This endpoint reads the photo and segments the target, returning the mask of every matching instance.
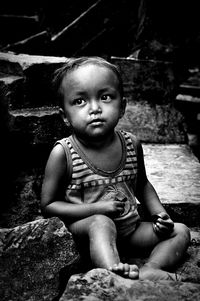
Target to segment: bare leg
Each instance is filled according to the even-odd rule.
[[[151,253],[146,264],[140,269],[139,277],[143,280],[143,279],[156,280],[160,279],[167,280],[177,280],[176,275],[172,273],[166,272],[175,267],[179,263],[183,256],[188,246],[190,239],[190,234],[188,229],[185,225],[176,223],[173,231],[171,235],[166,239],[161,241],[157,235],[153,231],[151,223],[142,223],[132,236],[130,240],[132,247],[141,249],[144,248],[152,249]]]
[[[83,219],[74,223],[69,226],[69,230],[78,238],[88,237],[89,241],[90,257],[95,267],[105,268],[110,270],[122,276],[134,279],[138,278],[139,272],[137,266],[121,263],[116,245],[116,235],[117,237],[116,228],[114,222],[109,218],[103,215],[95,215],[90,217]]]

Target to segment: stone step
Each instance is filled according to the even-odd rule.
[[[174,220],[183,222],[189,225],[199,225],[200,207],[200,164],[198,160],[191,151],[188,145],[174,144],[163,145],[143,144],[144,157],[147,175],[149,179],[155,188],[159,196],[161,201]]]
[[[30,72],[31,72],[31,68],[38,68],[42,66],[43,70],[43,72],[47,71],[48,67],[51,66],[59,67],[61,65],[66,62],[67,58],[65,57],[44,56],[36,55],[21,54],[17,54],[10,52],[0,52],[0,72],[7,74],[11,74],[23,76],[25,73],[25,75]],[[37,75],[39,77],[42,75],[38,71]],[[37,70],[39,71],[40,69]]]
[[[21,99],[17,98],[12,98],[13,102],[8,100],[10,105],[14,109],[26,107],[37,107],[50,105],[56,105],[55,100],[54,94],[52,92],[52,86],[51,82],[53,73],[56,69],[60,67],[66,62],[67,58],[65,57],[42,56],[36,55],[19,54],[17,55],[13,53],[6,53],[0,52],[0,80],[5,82],[3,83],[8,86],[9,79],[5,79],[10,77],[18,76],[23,78],[23,96]],[[9,90],[12,91],[12,87],[9,86]],[[21,82],[18,84],[21,86]]]
[[[0,87],[1,91],[4,91],[4,107],[5,105],[9,109],[15,108],[19,108],[23,107],[25,102],[24,87],[25,78],[23,76],[17,75],[11,75],[3,73],[0,73]],[[0,103],[2,107],[3,103]]]
[[[199,87],[200,82],[200,80],[198,83],[194,84],[190,83],[192,84],[185,82],[187,83],[183,83],[179,85],[179,90],[181,94],[189,94],[195,96],[200,96],[200,85]]]
[[[179,94],[176,96],[176,100],[183,103],[183,102],[186,103],[187,103],[194,106],[195,104],[197,108],[197,106],[198,106],[200,110],[200,97],[193,96],[188,94]]]
[[[34,145],[45,144],[51,145],[57,140],[64,136],[68,135],[69,132],[60,116],[58,107],[41,107],[39,108],[28,108],[13,110],[9,110],[10,118],[10,131],[15,134],[20,133],[20,136],[23,141],[27,141],[30,145]]]

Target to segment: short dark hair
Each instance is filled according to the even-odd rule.
[[[69,58],[66,62],[62,67],[57,69],[54,73],[52,82],[54,90],[55,91],[59,106],[63,108],[63,96],[61,92],[60,93],[60,88],[62,81],[65,76],[65,75],[79,67],[88,64],[92,64],[108,68],[109,69],[114,72],[115,76],[116,75],[119,82],[119,91],[122,98],[124,93],[123,90],[123,83],[121,75],[119,70],[117,66],[100,57],[96,56],[82,56],[84,57],[73,58]]]

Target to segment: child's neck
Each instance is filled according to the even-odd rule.
[[[100,139],[97,141],[87,141],[87,142],[83,139],[74,135],[75,142],[79,145],[78,146],[85,156],[93,165],[94,166],[101,169],[101,170],[108,171],[112,171],[117,169],[122,159],[122,148],[121,141],[118,135],[114,132],[111,136],[107,137],[107,139]]]
[[[103,137],[98,137],[98,139],[91,138],[90,140],[88,137],[86,141],[86,139],[79,136],[75,135],[74,136],[77,142],[85,148],[94,149],[94,150],[96,149],[98,150],[103,149],[110,146],[116,138],[116,134],[117,133],[113,132],[108,135]]]

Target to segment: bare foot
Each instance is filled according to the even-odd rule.
[[[110,272],[111,271],[123,277],[133,279],[138,279],[139,277],[139,267],[138,269],[137,265],[130,265],[126,263],[121,263],[121,262],[117,264],[110,268]]]
[[[179,281],[182,280],[178,278],[180,278],[177,274],[173,273],[170,273],[165,271],[158,268],[151,267],[147,266],[144,265],[140,270],[139,275],[139,279],[142,280],[152,280],[150,281],[164,280]]]

